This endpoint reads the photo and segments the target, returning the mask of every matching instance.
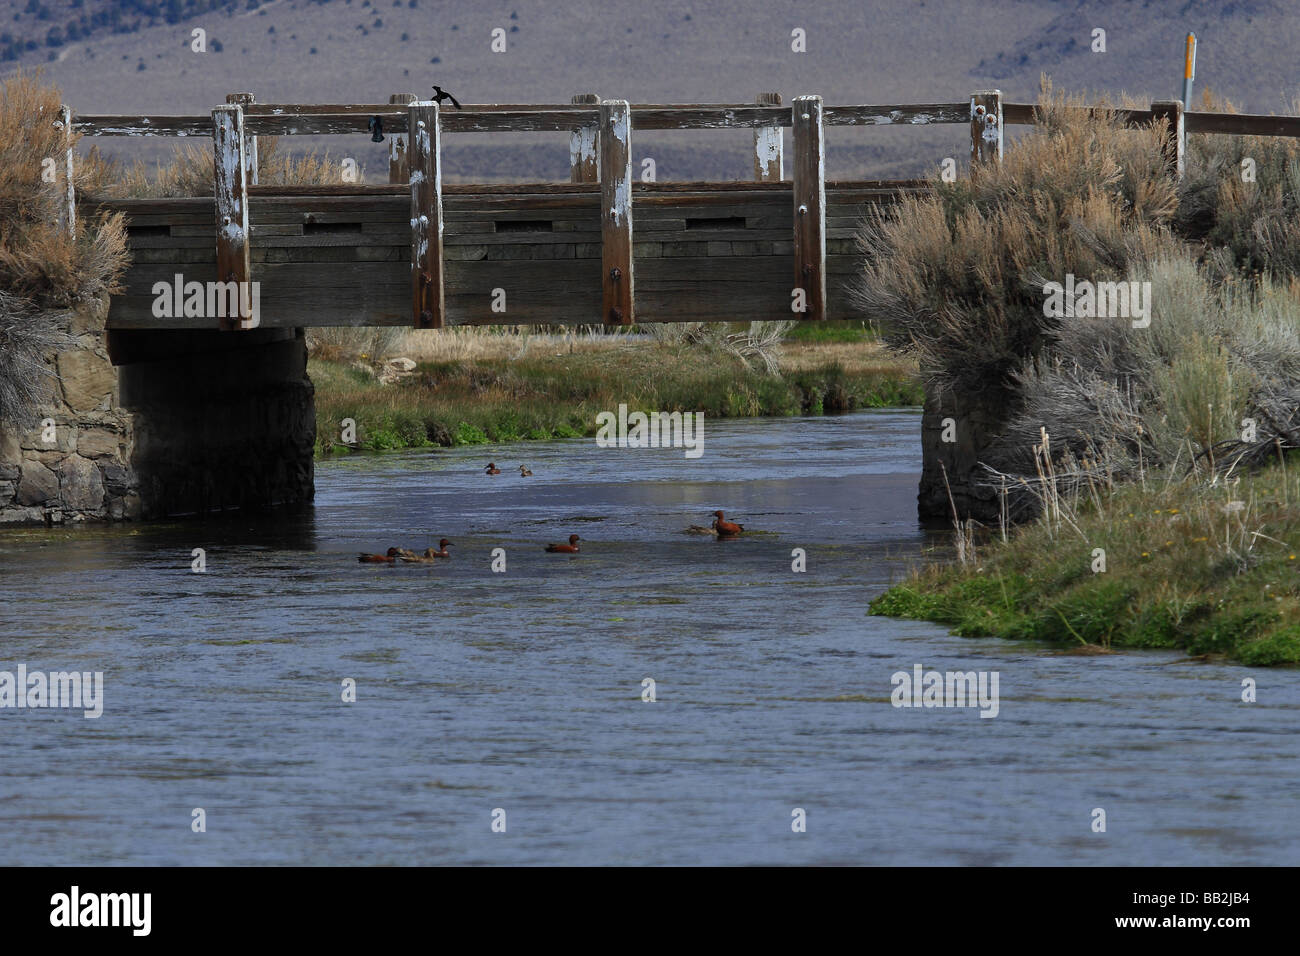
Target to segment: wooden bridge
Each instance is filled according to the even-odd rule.
[[[583,93],[564,106],[492,105],[445,111],[436,103],[397,93],[384,105],[264,105],[245,92],[232,94],[207,116],[64,115],[69,130],[89,136],[210,137],[214,144],[214,198],[84,200],[83,205],[126,213],[132,264],[108,317],[109,329],[218,328],[397,325],[431,328],[465,324],[604,323],[833,318],[847,316],[845,284],[858,268],[854,237],[866,207],[927,188],[919,181],[825,181],[824,142],[826,127],[970,124],[972,166],[1002,157],[1004,125],[1034,122],[1033,105],[1007,103],[996,90],[977,92],[959,103],[825,106],[820,96],[801,96],[784,108],[779,94],[763,94],[754,105],[636,105]],[[388,185],[258,186],[257,136],[368,134],[377,120],[391,143]],[[571,181],[565,184],[443,185],[440,143],[444,132],[565,132],[570,140]],[[753,182],[643,183],[633,175],[632,135],[639,130],[739,128],[753,129]],[[1296,118],[1184,113],[1180,102],[1170,101],[1123,113],[1134,124],[1170,118],[1170,162],[1181,171],[1183,130],[1295,134]],[[259,308],[243,297],[238,315],[213,315],[209,309],[158,309],[159,289],[177,282],[257,283]],[[792,128],[792,176],[786,179],[782,134]]]
[[[972,173],[1002,157],[1004,126],[1035,121],[1034,106],[1004,102],[996,90],[948,103],[838,106],[804,95],[785,107],[774,93],[750,105],[638,105],[585,94],[562,106],[490,105],[448,111],[404,93],[381,105],[263,105],[238,92],[207,114],[182,116],[77,115],[64,105],[59,122],[67,136],[60,213],[66,225],[105,209],[125,213],[131,258],[122,295],[79,305],[77,345],[56,359],[62,385],[49,412],[59,430],[59,449],[0,433],[0,520],[36,523],[111,517],[156,517],[310,501],[313,495],[314,391],[308,372],[304,326],[454,326],[829,318],[848,315],[847,284],[861,266],[854,235],[869,207],[929,188],[924,182],[826,181],[825,136],[832,127],[968,125]],[[114,199],[73,194],[75,135],[203,138],[214,146],[212,194],[170,199]],[[989,515],[975,466],[1001,421],[973,396],[931,391],[921,417],[921,516]],[[380,125],[390,144],[388,183],[281,187],[258,184],[258,137],[299,135],[368,135]],[[442,134],[552,131],[569,139],[570,183],[443,186]],[[752,181],[643,183],[633,174],[633,138],[646,130],[752,129]],[[1184,112],[1177,101],[1118,112],[1133,126],[1167,120],[1165,150],[1171,173],[1181,173],[1185,131],[1300,136],[1300,118]],[[783,129],[792,129],[793,162],[787,179]]]
[[[779,94],[762,94],[754,105],[636,105],[583,93],[564,106],[490,105],[443,112],[437,103],[398,93],[385,105],[266,105],[238,92],[208,115],[146,116],[63,114],[67,130],[90,136],[210,137],[214,144],[214,197],[109,200],[83,196],[83,205],[127,214],[132,265],[108,318],[109,329],[298,327],[313,326],[605,323],[791,318],[813,320],[846,316],[846,282],[857,270],[854,236],[866,207],[926,188],[918,181],[831,181],[825,179],[824,140],[826,127],[970,124],[972,167],[1002,157],[1004,125],[1034,122],[1034,105],[1005,103],[997,90],[973,93],[966,101],[928,104],[832,106],[805,95],[783,108]],[[257,182],[257,136],[368,134],[377,120],[391,143],[388,185],[259,186]],[[567,132],[570,142],[571,180],[568,184],[443,185],[440,143],[444,132]],[[739,128],[753,129],[753,182],[643,183],[634,176],[630,138],[638,130]],[[1177,100],[1122,112],[1132,125],[1169,118],[1171,165],[1181,172],[1184,131],[1300,135],[1297,118],[1185,112]],[[158,309],[160,283],[169,285],[179,282],[256,283],[260,298],[256,317],[245,295],[236,315],[212,315],[208,309]],[[785,177],[782,132],[792,128],[792,177]],[[67,217],[77,213],[69,188]]]

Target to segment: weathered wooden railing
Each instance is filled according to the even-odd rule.
[[[521,322],[520,317],[484,307],[491,276],[475,268],[474,252],[492,245],[500,259],[515,259],[511,278],[519,278],[528,322],[590,322],[595,304],[576,292],[561,303],[543,279],[563,285],[592,281],[593,239],[598,239],[602,322],[621,326],[641,321],[787,317],[814,320],[836,314],[839,303],[827,300],[828,222],[841,272],[850,271],[853,214],[865,202],[887,201],[901,191],[925,188],[918,182],[826,182],[824,155],[825,126],[970,124],[972,166],[1001,159],[1004,125],[1034,122],[1034,105],[1005,103],[997,90],[974,93],[966,102],[913,105],[825,105],[820,96],[802,96],[783,108],[778,94],[763,94],[755,104],[643,105],[582,94],[563,106],[491,105],[452,110],[399,93],[386,104],[258,105],[251,94],[235,93],[207,116],[82,115],[63,110],[68,131],[91,136],[212,137],[215,151],[216,279],[246,286],[254,279],[250,226],[267,246],[258,269],[276,276],[272,304],[296,309],[278,324],[399,324],[391,304],[398,229],[407,230],[410,323],[422,329],[462,323]],[[366,134],[377,117],[390,141],[389,186],[260,187],[257,183],[257,136]],[[448,132],[563,131],[570,136],[570,184],[443,187],[440,134]],[[754,183],[660,184],[633,181],[631,141],[632,130],[751,128],[754,132]],[[1168,118],[1170,166],[1181,175],[1185,132],[1300,136],[1300,118],[1188,112],[1171,101],[1119,113],[1134,126]],[[124,201],[132,216],[134,248],[181,248],[198,239],[201,200]],[[331,272],[343,271],[364,288],[350,297],[337,285],[314,297],[303,288]],[[306,246],[318,250],[353,245],[352,273],[315,251],[316,260],[295,258]],[[528,273],[508,250],[512,242],[530,243],[545,265]],[[174,259],[141,264],[143,280],[174,262],[203,263],[203,257],[178,252]],[[789,247],[794,285],[775,277],[772,268]],[[785,182],[782,132],[792,128],[792,179]],[[241,299],[239,316],[219,320],[222,328],[248,327],[248,303]],[[634,295],[637,259],[650,280],[645,296]],[[153,327],[137,308],[119,327]],[[356,227],[331,236],[305,229],[333,225]],[[689,246],[690,250],[666,265],[653,258]],[[399,217],[394,198],[409,197],[409,216]],[[75,218],[75,197],[68,190],[66,216]],[[702,256],[715,273],[699,268],[690,255]],[[447,242],[468,251],[449,258]],[[633,229],[636,209],[649,217]],[[177,315],[174,325],[199,327]],[[250,225],[250,197],[257,200]]]

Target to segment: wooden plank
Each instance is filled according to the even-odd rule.
[[[258,145],[256,136],[245,136],[245,180],[247,185],[256,185],[258,181]],[[248,107],[253,104],[255,98],[252,92],[237,92],[226,95],[226,104],[238,104],[244,109],[246,117]]]
[[[246,194],[246,165],[242,108],[237,104],[214,108],[211,119],[215,158],[216,259],[218,281],[239,283],[238,316],[217,317],[220,328],[224,330],[252,328],[250,289],[251,273],[248,238],[249,228]]]
[[[1235,135],[1300,137],[1300,116],[1277,116],[1254,114],[1236,114],[1190,111],[1184,111],[1183,116],[1185,132],[1214,133]]]
[[[247,135],[317,135],[367,132],[369,117],[379,115],[387,132],[408,133],[408,117],[397,102],[382,105],[352,104],[249,104],[244,118]],[[449,132],[530,131],[570,131],[590,124],[598,111],[588,104],[563,106],[510,104],[469,106],[443,116],[443,128]],[[677,105],[639,104],[631,106],[633,129],[694,129],[784,127],[791,124],[789,113],[777,106],[741,104],[699,104]],[[824,107],[824,125],[931,125],[966,122],[969,113],[963,103],[846,105]],[[208,136],[206,117],[193,115],[79,114],[74,117],[74,132],[91,136]],[[1015,104],[1009,122],[1032,123],[1033,104]],[[1140,122],[1143,111],[1120,111]]]
[[[802,290],[804,302],[801,318],[815,321],[824,318],[826,298],[825,269],[826,242],[824,212],[825,205],[824,144],[822,117],[822,100],[820,96],[801,96],[794,100],[792,111],[794,152],[793,189],[794,289]]]
[[[824,125],[835,126],[885,125],[913,125],[918,126],[966,123],[969,119],[969,106],[965,103],[940,103],[934,104],[824,106]]]
[[[404,136],[395,129],[391,132],[386,129],[389,139],[389,175],[388,180],[390,184],[408,184],[408,165],[407,158],[409,131]],[[398,93],[390,95],[389,104],[406,106],[418,100],[414,93]]]
[[[983,165],[1001,161],[1003,153],[1003,117],[1001,92],[997,90],[975,92],[970,99],[969,118],[971,133],[971,167],[973,172]]]
[[[409,127],[412,131],[410,152],[411,238],[411,283],[414,326],[421,329],[442,328],[444,323],[443,222],[440,151],[440,111],[437,102],[426,101],[409,104]]]
[[[210,254],[214,254],[212,242],[213,231],[210,223],[203,237],[151,236],[142,236],[128,237],[128,248],[133,251],[144,249],[173,249],[177,250],[201,248],[205,250]]]
[[[758,181],[780,181],[784,179],[783,160],[783,129],[778,123],[754,128],[754,178]],[[757,101],[760,105],[780,107],[782,100],[779,92],[759,93]]]
[[[733,106],[649,106],[633,108],[632,125],[634,129],[706,129],[763,127],[774,125],[789,125],[788,111],[776,106],[737,105]]]
[[[210,115],[156,115],[152,116],[120,114],[74,114],[73,128],[76,133],[86,136],[126,136],[211,137],[212,131]]]
[[[594,183],[599,181],[598,148],[598,123],[594,121],[573,129],[570,134],[570,179],[572,183]],[[599,106],[600,97],[594,93],[575,94],[571,101],[573,105]]]
[[[590,224],[590,231],[583,232],[573,231],[505,233],[458,232],[452,223],[448,223],[447,233],[444,240],[444,245],[464,245],[468,244],[489,245],[522,245],[547,246],[594,242],[600,242],[601,236],[598,223],[594,221]]]
[[[632,243],[633,228],[632,213],[632,177],[630,141],[631,125],[629,104],[622,100],[605,100],[600,104],[599,149],[602,213],[602,317],[605,324],[629,325],[634,323],[634,285]]]
[[[452,110],[442,116],[443,130],[449,132],[482,132],[567,131],[590,122],[595,110],[571,107],[535,107],[492,110],[469,108],[459,111]],[[409,132],[409,117],[403,118],[390,106],[371,108],[363,112],[353,109],[330,113],[266,115],[256,114],[247,117],[247,130],[263,135],[322,135],[366,133],[371,116],[379,115],[387,132]]]
[[[1168,124],[1163,149],[1170,173],[1178,179],[1183,178],[1185,163],[1184,154],[1185,138],[1183,105],[1180,99],[1152,102],[1152,114],[1155,119],[1166,119]]]

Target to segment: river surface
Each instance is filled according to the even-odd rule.
[[[298,513],[138,527],[0,532],[0,669],[104,671],[104,715],[94,720],[72,710],[0,709],[0,864],[1295,864],[1300,858],[1300,673],[1183,662],[1169,652],[1076,657],[1035,646],[950,637],[942,627],[867,616],[868,601],[947,538],[923,533],[915,520],[919,414],[892,410],[826,418],[708,422],[703,458],[668,449],[600,449],[587,440],[361,456],[318,464],[316,506]],[[893,708],[891,674],[924,669],[998,672],[1000,699],[995,719],[974,708]],[[454,557],[435,566],[360,566],[355,554],[397,544],[420,549],[447,536]],[[756,534],[730,541],[683,533],[721,508]],[[581,534],[580,556],[543,554],[542,544]],[[1241,679],[1258,679],[1258,703],[1241,703]],[[206,573],[191,572],[192,548],[206,549]],[[493,548],[505,549],[505,573],[491,571]],[[1106,832],[1093,832],[1094,808],[1106,810]],[[806,552],[806,572],[792,571],[794,548]],[[193,832],[194,809],[204,810],[207,832]],[[341,700],[347,678],[356,681],[356,702]],[[655,702],[643,701],[645,678],[654,679]],[[504,811],[505,832],[492,831],[495,810]],[[506,473],[482,474],[490,458]],[[800,808],[807,832],[792,830]]]

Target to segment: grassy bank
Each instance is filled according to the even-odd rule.
[[[1016,530],[1005,544],[998,535],[977,545],[965,561],[928,565],[872,602],[871,613],[932,621],[952,627],[960,635],[1036,640],[1087,651],[1111,648],[1173,648],[1192,656],[1222,657],[1250,665],[1300,664],[1300,462],[1293,460],[1244,475],[1236,486],[1219,483],[1207,491],[1203,480],[1133,482],[1115,486],[1112,491],[1084,492],[1076,506],[1062,502],[1059,519],[1049,510],[1042,519]],[[1104,572],[1100,567],[1095,549],[1104,551]]]
[[[318,454],[341,450],[342,419],[351,418],[357,423],[357,448],[372,450],[595,435],[595,414],[625,403],[633,410],[702,411],[709,418],[814,414],[921,404],[922,392],[910,362],[889,355],[867,339],[787,344],[779,376],[756,371],[739,358],[696,345],[618,339],[569,341],[558,337],[521,338],[499,335],[473,339],[473,353],[461,358],[419,361],[415,374],[386,386],[350,363],[313,358],[308,369],[316,388]]]

